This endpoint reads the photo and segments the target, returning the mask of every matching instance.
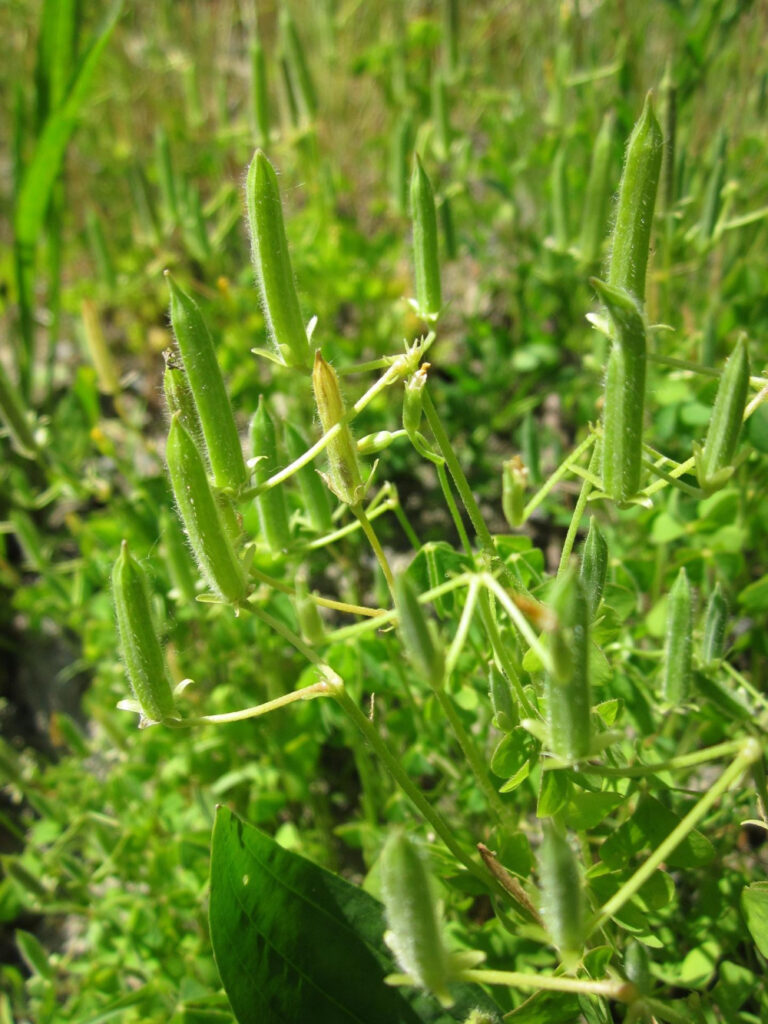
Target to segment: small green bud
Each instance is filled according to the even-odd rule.
[[[706,667],[723,659],[725,648],[725,637],[728,618],[728,603],[718,582],[713,591],[707,606],[701,648],[701,656],[702,662]]]
[[[733,461],[742,427],[749,382],[750,368],[746,339],[742,336],[737,343],[731,356],[728,360],[719,382],[713,410],[703,448],[695,447],[697,477],[701,487],[707,492],[716,490],[728,480],[733,472]]]
[[[326,482],[341,502],[352,505],[358,504],[363,498],[365,489],[357,456],[357,447],[348,424],[344,424],[340,432],[327,446],[330,472]],[[337,375],[332,366],[326,362],[319,348],[316,352],[312,378],[316,405],[324,434],[341,421],[346,412]]]
[[[404,646],[415,667],[433,688],[442,687],[444,680],[445,659],[442,647],[437,640],[434,629],[430,627],[424,611],[411,584],[403,573],[395,577],[395,602]]]
[[[411,203],[413,223],[413,244],[416,293],[416,308],[420,316],[427,320],[437,320],[442,306],[442,300],[435,201],[432,186],[418,156],[416,154],[411,182]]]
[[[283,489],[280,485],[267,490],[257,496],[256,503],[262,534],[272,553],[278,553],[289,547],[291,542],[287,508]],[[249,433],[250,447],[254,457],[261,457],[254,467],[254,477],[257,484],[263,483],[278,470],[277,442],[273,423],[262,394],[259,399],[257,410],[251,421]]]
[[[592,516],[587,537],[583,549],[580,567],[580,575],[588,603],[590,618],[594,618],[601,600],[607,574],[608,556],[607,542],[594,516]]]
[[[692,631],[692,594],[685,569],[681,568],[668,597],[664,671],[663,672],[663,696],[671,705],[678,705],[685,701],[689,693],[691,680]]]
[[[548,707],[551,749],[556,756],[565,760],[574,760],[588,756],[591,748],[591,719],[589,605],[581,579],[574,568],[569,568],[557,582],[551,601],[557,620],[551,639],[553,671],[546,676],[546,692]]]
[[[571,846],[550,821],[544,822],[542,843],[539,852],[539,871],[541,887],[541,913],[553,944],[558,948],[565,967],[573,966],[580,959],[585,939],[585,903],[580,868]]]
[[[524,521],[525,494],[528,486],[528,472],[520,456],[514,456],[503,463],[502,490],[502,506],[505,517],[510,527],[515,528],[521,526]]]

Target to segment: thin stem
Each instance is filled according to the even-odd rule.
[[[331,609],[363,616],[376,616],[382,613],[383,609],[375,609],[368,607],[351,604],[320,596],[309,592],[307,596],[317,605]],[[258,581],[280,592],[290,595],[295,595],[295,588],[251,566],[249,571],[251,576]]]
[[[528,699],[523,688],[515,665],[499,633],[488,592],[483,590],[480,596],[479,608],[482,620],[495,657],[502,670],[509,680],[514,690],[518,702],[524,710],[527,717],[534,719],[539,717],[536,710]]]
[[[702,490],[686,483],[672,474],[668,473],[650,459],[644,458],[642,461],[649,467],[652,472],[663,480],[695,498],[702,499],[707,495]]]
[[[357,519],[328,534],[302,545],[297,551],[304,552],[312,550],[317,550],[323,547],[327,546],[361,528],[361,522]],[[391,510],[393,506],[390,499],[377,506],[373,511],[369,510],[367,514],[369,521],[373,520]]]
[[[391,594],[394,596],[394,578],[385,553],[362,504],[349,505],[352,512],[360,523],[361,527],[367,538],[381,568]]]
[[[594,774],[602,777],[613,778],[646,777],[650,774],[665,771],[677,771],[732,755],[743,747],[744,738],[737,740],[729,741],[689,754],[663,761],[616,767],[608,766],[596,766],[581,763],[583,774]],[[558,766],[545,763],[542,770],[555,770]]]
[[[660,865],[684,840],[743,771],[762,756],[761,747],[755,739],[749,739],[744,743],[738,756],[680,822],[644,863],[604,905],[593,918],[588,927],[588,934],[600,929],[634,896]]]
[[[474,559],[472,547],[459,510],[453,495],[445,468],[443,459],[440,464],[435,463],[438,479],[447,505],[459,537],[462,546],[467,554]]]
[[[302,639],[279,620],[267,612],[255,606],[249,598],[249,604],[243,606],[282,637],[302,654],[313,664],[322,668],[327,668],[314,650],[305,643]],[[332,679],[334,674],[330,674]]]
[[[568,567],[577,534],[590,493],[594,484],[592,479],[585,478],[571,520],[562,550],[557,574],[559,578]],[[596,442],[589,464],[589,471],[596,467],[600,456],[600,444]],[[602,482],[598,486],[602,486]]]
[[[461,980],[491,985],[504,985],[508,987],[603,996],[627,1003],[633,1002],[639,996],[636,987],[630,982],[616,979],[594,980],[517,972],[482,969],[466,969],[461,972]]]
[[[259,705],[233,712],[202,716],[195,718],[183,719],[177,727],[184,727],[206,723],[211,724],[218,724],[235,722],[258,717],[298,701],[304,701],[326,696],[334,696],[338,685],[327,681],[323,680]]]
[[[447,680],[454,671],[456,663],[465,644],[477,601],[478,592],[481,584],[479,577],[473,577],[470,582],[466,600],[457,630],[446,657],[444,673]]]
[[[683,369],[702,375],[718,378],[722,376],[723,370],[717,369],[700,364],[684,360],[648,353],[647,360],[672,367]],[[760,376],[750,376],[749,381],[752,386],[759,388],[768,386],[768,379]]]
[[[535,632],[509,595],[493,576],[484,573],[483,578],[484,584],[500,602],[524,639],[535,652],[547,672],[552,673],[553,669],[550,653],[544,648]]]
[[[527,520],[533,512],[543,501],[556,484],[571,471],[571,465],[579,459],[583,453],[589,449],[597,440],[597,433],[592,432],[566,459],[555,471],[526,505],[523,511],[523,521]]]

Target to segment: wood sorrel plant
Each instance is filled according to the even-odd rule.
[[[704,574],[679,569],[673,586],[661,565],[656,600],[666,596],[666,633],[654,624],[637,649],[622,626],[635,611],[632,572],[614,525],[636,522],[659,493],[697,502],[737,477],[739,432],[763,396],[748,400],[751,384],[745,343],[739,342],[721,377],[705,442],[693,457],[679,464],[644,443],[648,349],[646,278],[663,139],[649,97],[628,146],[618,197],[607,280],[592,280],[608,316],[591,318],[610,337],[602,422],[581,439],[529,498],[540,471],[512,450],[500,461],[501,505],[511,529],[523,528],[561,481],[572,475],[581,481],[553,575],[525,536],[494,535],[440,412],[440,389],[427,374],[426,353],[438,368],[447,351],[436,327],[430,334],[361,366],[334,368],[318,346],[312,356],[291,267],[275,170],[260,150],[249,167],[246,195],[257,280],[277,383],[304,403],[298,420],[320,419],[312,442],[290,421],[284,427],[286,459],[264,397],[252,414],[247,464],[203,312],[171,279],[171,315],[184,369],[170,361],[165,386],[171,419],[166,459],[179,517],[208,592],[197,598],[247,619],[295,652],[295,677],[263,703],[213,714],[189,715],[173,692],[137,565],[123,547],[115,567],[115,602],[125,661],[142,719],[181,729],[237,722],[322,696],[333,729],[346,718],[360,737],[350,741],[361,778],[367,828],[361,844],[384,910],[371,896],[314,866],[221,809],[215,826],[211,878],[211,935],[222,980],[238,1020],[492,1020],[573,1019],[582,1005],[591,1020],[610,1020],[609,1002],[627,1005],[627,1021],[654,1017],[675,1024],[696,1008],[673,996],[686,982],[649,966],[662,935],[674,938],[672,869],[693,872],[716,857],[704,831],[729,788],[750,773],[762,828],[767,796],[762,766],[766,700],[726,656],[727,606],[718,583],[712,587],[700,645],[694,644],[694,591],[709,586]],[[359,454],[409,444],[436,479],[459,544],[420,544],[389,480],[375,493]],[[416,311],[434,325],[443,304],[433,188],[417,156],[411,189]],[[380,605],[357,595],[326,596],[308,582],[311,552],[324,552],[329,566],[357,530],[371,549]],[[594,157],[580,262],[593,266],[601,249],[592,223],[604,207],[612,121],[606,118]],[[402,423],[358,440],[355,420],[382,395],[402,406]],[[714,704],[734,715],[734,735],[720,743],[688,730],[686,718],[711,713]],[[395,574],[377,522],[392,511],[414,551]],[[309,118],[315,104],[294,24],[285,25],[286,45]],[[428,862],[401,829],[384,838],[387,805],[396,802],[395,818],[428,828]],[[388,723],[407,714],[419,740],[415,762]],[[743,897],[758,946],[761,889]],[[373,372],[374,382],[343,395],[339,376]],[[412,988],[429,991],[453,1018],[438,1016]],[[466,894],[483,899],[485,926],[468,913]],[[591,520],[578,563],[572,556],[589,503]],[[449,914],[437,908],[431,876],[440,875]],[[697,769],[724,760],[727,767],[703,784]],[[533,943],[535,970],[511,970]],[[194,590],[177,569],[179,599],[189,601]],[[667,801],[669,779],[693,795]],[[387,670],[380,697],[375,672]],[[441,783],[421,784],[434,769]],[[389,776],[377,777],[370,754]],[[339,970],[348,961],[360,976]]]

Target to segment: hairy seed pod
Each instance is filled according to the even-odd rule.
[[[163,387],[169,419],[176,413],[180,414],[182,424],[198,446],[202,446],[204,442],[202,426],[186,373],[180,360],[172,349],[166,349],[163,354],[165,362],[165,368],[163,376]],[[203,453],[207,460],[207,450]]]
[[[585,903],[579,866],[575,855],[570,845],[551,822],[545,821],[543,827],[543,836],[538,859],[541,890],[541,913],[553,944],[558,948],[561,958],[567,967],[575,963],[581,957],[585,936]]]
[[[160,722],[175,715],[173,695],[166,660],[152,618],[146,576],[142,568],[129,552],[127,542],[123,540],[120,554],[115,563],[112,576],[114,603],[124,662],[134,695],[140,706],[144,717],[151,721]]]
[[[29,423],[26,415],[23,401],[19,389],[15,387],[8,375],[1,360],[0,363],[0,416],[10,436],[13,446],[19,455],[28,459],[36,458],[38,449]]]
[[[172,487],[189,542],[203,575],[211,588],[235,605],[245,598],[246,582],[242,566],[236,555],[208,480],[205,467],[197,447],[181,423],[180,414],[176,413],[172,419],[167,443],[166,456]]]
[[[442,300],[435,201],[432,186],[418,156],[416,154],[411,182],[411,204],[413,224],[413,237],[414,269],[416,292],[416,307],[419,315],[426,320],[436,320],[442,307]]]
[[[713,410],[703,448],[696,450],[696,462],[697,476],[701,487],[706,491],[714,491],[732,475],[732,466],[742,426],[749,382],[750,368],[746,338],[742,336],[738,341],[731,356],[728,360],[719,382]]]
[[[590,280],[606,306],[613,325],[613,339],[609,356],[606,375],[603,426],[603,485],[606,492],[613,500],[623,504],[636,494],[640,486],[642,463],[642,443],[646,364],[646,328],[639,306],[629,294],[595,279]]]
[[[306,330],[299,306],[283,219],[282,207],[276,173],[262,150],[257,150],[249,167],[246,185],[247,210],[252,244],[252,257],[268,332],[276,352],[287,366],[308,367],[311,353]]]
[[[646,98],[642,113],[632,132],[627,148],[625,162],[619,189],[608,279],[608,283],[615,288],[624,289],[640,303],[644,301],[647,263],[655,202],[661,166],[663,136],[653,111],[650,92]]]
[[[569,568],[558,581],[551,599],[551,606],[557,617],[557,623],[551,637],[551,648],[553,671],[546,676],[546,694],[548,705],[551,749],[556,756],[565,760],[576,760],[587,756],[591,748],[591,722],[589,605],[581,579],[574,568]]]
[[[312,120],[317,112],[317,94],[307,61],[303,46],[294,22],[287,7],[283,5],[280,12],[280,23],[286,64],[293,88],[294,95],[298,100],[302,109],[302,113],[306,120]]]
[[[400,630],[404,646],[415,667],[433,688],[442,687],[444,680],[445,659],[442,647],[438,641],[412,586],[404,574],[400,574],[395,579],[394,595]]]
[[[729,610],[727,601],[718,582],[707,604],[701,647],[701,660],[706,667],[723,659],[725,648],[725,637]]]
[[[265,54],[259,39],[255,39],[252,44],[250,52],[251,60],[251,96],[253,121],[255,126],[260,146],[264,147],[268,146],[270,134],[270,116],[267,74]]]
[[[313,529],[319,533],[328,532],[332,526],[331,507],[327,489],[313,464],[309,463],[297,470],[295,474],[303,500],[304,508]],[[296,427],[286,422],[284,426],[284,438],[289,460],[294,461],[301,457],[309,448],[309,444]]]
[[[499,730],[507,733],[512,732],[519,723],[519,712],[508,678],[492,663],[489,669],[489,694],[493,711],[493,724]]]
[[[609,202],[611,191],[610,175],[613,140],[614,118],[612,113],[607,113],[604,117],[594,145],[589,175],[584,198],[580,244],[581,262],[587,266],[597,264],[600,259],[603,241],[606,235]]]
[[[277,442],[273,423],[262,394],[259,399],[258,406],[250,425],[249,436],[252,455],[256,457],[262,456],[254,466],[254,478],[257,484],[263,483],[278,470]],[[257,496],[256,503],[262,533],[271,551],[276,554],[290,546],[290,533],[287,508],[282,485],[270,489]]]
[[[505,517],[510,527],[515,528],[521,526],[524,521],[525,494],[528,486],[528,472],[520,456],[514,456],[503,463],[502,486],[502,506]]]
[[[447,990],[449,975],[449,961],[444,947],[437,908],[432,895],[430,878],[418,850],[401,830],[391,833],[383,849],[380,862],[382,893],[389,930],[388,940],[401,968],[410,975],[417,984],[430,991],[443,1002],[450,1003],[451,998]]]
[[[216,487],[237,490],[245,484],[247,476],[242,450],[229,399],[215,354],[213,341],[197,304],[177,286],[170,274],[166,271],[171,297],[171,321],[189,384],[199,416],[211,468]]]
[[[690,689],[691,675],[692,631],[692,594],[685,569],[681,568],[668,597],[665,654],[662,691],[664,699],[671,704],[677,706],[686,700]]]
[[[362,500],[365,490],[358,461],[356,444],[349,426],[344,423],[339,434],[328,443],[329,475],[327,482],[340,501],[355,506]],[[326,362],[318,348],[315,355],[312,379],[317,410],[324,434],[341,421],[346,412],[337,375],[332,366]]]
[[[594,618],[601,600],[607,574],[608,556],[607,542],[594,516],[592,515],[587,537],[584,544],[579,573],[586,596],[588,604],[590,618]]]

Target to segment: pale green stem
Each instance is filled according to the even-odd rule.
[[[454,670],[456,663],[465,644],[477,602],[477,598],[481,583],[477,576],[471,579],[461,618],[453,641],[446,656],[444,673],[446,678],[450,677]]]
[[[480,596],[480,611],[482,620],[496,660],[512,685],[518,702],[524,710],[527,717],[535,720],[538,716],[536,710],[528,699],[522,687],[516,667],[499,633],[491,605],[489,594],[484,589]]]
[[[362,504],[349,505],[352,512],[358,520],[364,533],[370,544],[384,575],[390,593],[394,596],[394,578],[385,553],[366,513]]]
[[[458,534],[461,544],[465,551],[474,561],[472,548],[459,510],[453,495],[444,465],[444,460],[439,464],[435,463],[438,479],[445,499]]]
[[[659,762],[650,762],[623,767],[597,766],[582,763],[583,774],[591,774],[611,778],[646,777],[650,774],[665,771],[678,771],[732,755],[743,747],[744,738],[737,740],[729,741],[686,755]],[[544,771],[557,769],[559,765],[546,763],[542,766]]]
[[[550,654],[541,643],[537,635],[523,614],[518,608],[508,594],[492,575],[485,573],[482,578],[484,584],[500,602],[515,625],[523,638],[534,651],[547,672],[554,673]]]
[[[317,605],[338,611],[365,616],[376,616],[381,614],[384,609],[375,609],[368,607],[351,604],[320,596],[309,592],[306,596]],[[295,588],[251,566],[249,571],[251,576],[258,581],[278,591],[291,595],[295,595]]]
[[[357,518],[356,520],[347,524],[339,529],[307,543],[301,546],[297,549],[300,553],[325,547],[350,534],[360,529],[362,524]],[[369,521],[374,520],[394,508],[390,499],[377,507],[372,511],[368,510],[368,517]]]
[[[262,716],[297,701],[305,701],[325,696],[332,697],[336,695],[337,684],[323,680],[259,705],[233,712],[203,716],[182,720],[178,725],[183,727],[205,723],[210,724],[218,724],[235,722]]]
[[[684,840],[743,771],[762,756],[761,747],[755,739],[749,739],[744,743],[738,756],[680,822],[644,863],[604,905],[593,918],[588,927],[588,934],[600,929],[632,898],[668,857]]]
[[[595,980],[494,970],[480,968],[461,970],[461,979],[465,981],[490,985],[503,985],[514,988],[603,996],[627,1003],[632,1002],[639,997],[636,987],[630,982],[618,979]]]
[[[535,509],[540,505],[555,485],[571,471],[571,465],[579,459],[597,440],[597,434],[593,432],[580,444],[574,450],[541,487],[523,509],[523,521],[527,520]]]
[[[676,480],[680,476],[690,473],[695,468],[695,458],[691,457],[683,463],[679,464],[668,475]],[[660,479],[649,485],[640,492],[643,497],[649,497],[668,486],[668,481],[664,479]]]
[[[764,707],[768,709],[768,701],[763,693],[757,690],[748,679],[725,660],[721,663],[729,675],[735,680],[759,703]]]
[[[568,567],[577,534],[590,492],[595,484],[593,479],[588,478],[584,480],[571,520],[562,550],[557,576],[560,577]],[[589,464],[589,471],[599,462],[600,452],[600,444],[595,444]],[[602,483],[598,482],[597,486],[602,488]]]
[[[666,482],[676,487],[685,493],[698,499],[706,497],[705,492],[698,488],[692,486],[679,479],[672,473],[668,473],[650,459],[644,458],[643,463],[650,468],[651,472]],[[646,493],[650,489],[646,489]]]
[[[656,354],[648,354],[648,360],[654,362],[676,368],[687,370],[702,375],[718,378],[722,376],[723,370],[705,366],[697,363]],[[750,376],[749,381],[751,385],[758,388],[762,388],[768,386],[768,379],[760,376]]]

